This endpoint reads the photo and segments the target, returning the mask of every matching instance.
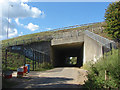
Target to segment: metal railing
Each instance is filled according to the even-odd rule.
[[[5,68],[9,67],[10,68],[16,68],[17,66],[17,68],[26,64],[26,63],[31,65],[31,67],[33,71],[39,69],[41,63],[42,64],[47,63],[51,63],[50,58],[50,56],[46,53],[45,52],[36,50],[32,48],[29,48],[21,47],[21,49],[19,48],[18,50],[16,46],[16,48],[17,49],[13,48],[15,46],[12,47],[10,48],[6,48],[5,52],[4,53],[4,57],[2,57],[3,59],[2,60],[4,67]],[[14,58],[11,58],[10,60],[9,56],[14,55],[13,53],[16,53]],[[12,48],[14,49],[12,51]],[[16,60],[17,57],[18,60]],[[29,62],[28,60],[29,58]],[[11,63],[12,62],[14,63]]]
[[[94,23],[90,23],[86,24],[76,25],[65,27],[54,29],[48,31],[55,31],[67,29],[75,28],[85,26],[92,25],[98,23],[102,23],[100,22],[96,22]]]

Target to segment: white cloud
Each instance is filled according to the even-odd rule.
[[[23,34],[23,32],[20,32],[19,36],[22,36]]]
[[[38,8],[34,7],[32,7],[31,10],[33,15],[31,16],[35,18],[35,17],[39,17],[40,14],[42,14],[42,10],[41,12]]]
[[[18,24],[16,25],[20,25],[18,17],[17,19],[16,17],[15,22]]]
[[[17,29],[12,29],[14,30],[9,29],[9,35],[8,33],[9,38],[11,38],[17,35],[18,34]]]
[[[26,28],[32,31],[34,31],[40,28],[39,27],[38,25],[35,25],[31,23],[29,23],[26,27],[25,25]]]
[[[20,23],[18,18],[16,18],[15,21],[17,25],[19,25],[24,26],[24,25]]]
[[[4,17],[8,17],[9,15],[9,18],[20,18],[31,17],[36,18],[42,15],[43,15],[44,12],[35,7],[31,7],[25,3],[23,2],[18,2],[20,1],[17,2],[16,0],[13,2],[7,2],[2,4],[2,8],[3,6],[2,10],[3,8],[2,13]]]
[[[28,2],[28,0],[8,0],[11,2]]]
[[[44,12],[35,7],[32,7],[30,6],[26,3],[23,2],[28,2],[28,0],[0,0],[0,12],[2,12],[2,16],[1,14],[0,17],[2,20],[2,25],[0,25],[1,30],[2,28],[2,33],[0,33],[0,38],[4,38],[4,39],[8,36],[6,35],[7,33],[8,27],[10,31],[9,32],[9,37],[13,37],[18,35],[22,35],[22,33],[18,34],[17,29],[15,27],[16,25],[15,24],[19,25],[20,26],[26,27],[27,26],[25,26],[19,22],[20,17],[21,18],[25,19],[24,18],[28,17],[37,18],[41,16],[42,17],[44,16]],[[29,23],[27,27],[27,28],[31,30],[32,31],[33,31],[39,28],[39,26],[37,25],[35,25],[31,23]],[[12,22],[13,18],[14,19],[16,23]],[[1,8],[2,6],[2,10]]]
[[[51,30],[51,28],[46,28],[47,30]]]

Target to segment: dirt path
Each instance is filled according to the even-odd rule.
[[[69,67],[70,68],[67,67],[63,68],[57,68],[43,72],[32,72],[27,75],[30,78],[32,78],[24,83],[21,83],[20,85],[13,87],[16,88],[81,88],[81,85],[83,85],[85,80],[87,80],[86,76],[87,74],[87,72],[85,70],[77,68]]]

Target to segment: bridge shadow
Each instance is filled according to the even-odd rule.
[[[70,84],[66,82],[74,80],[71,78],[57,77],[37,77],[35,78],[34,78],[28,82],[26,82],[22,84],[20,84],[14,87],[15,88],[29,88],[27,89],[32,88],[37,88],[35,89],[40,88],[81,88],[81,86],[77,84]]]

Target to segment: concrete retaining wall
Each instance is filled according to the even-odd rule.
[[[84,51],[83,64],[84,64],[90,61],[92,61],[96,62],[98,58],[99,59],[102,55],[102,45],[100,44],[96,41],[86,35],[84,35],[84,49],[83,53]]]

